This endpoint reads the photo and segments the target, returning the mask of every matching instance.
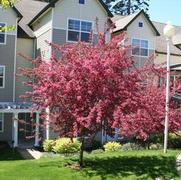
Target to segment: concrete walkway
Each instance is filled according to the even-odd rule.
[[[40,159],[42,157],[43,153],[35,149],[29,148],[25,149],[21,148],[18,148],[18,152],[21,154],[24,159]]]

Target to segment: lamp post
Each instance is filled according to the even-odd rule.
[[[175,29],[171,24],[169,21],[166,26],[165,26],[163,31],[165,38],[166,36],[167,46],[167,68],[166,85],[166,96],[165,113],[165,121],[164,126],[165,124],[164,135],[164,153],[167,153],[168,136],[168,130],[169,114],[169,102],[170,86],[170,41],[174,35],[175,33]]]

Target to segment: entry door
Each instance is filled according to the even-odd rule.
[[[21,113],[18,115],[19,121],[18,127],[19,131],[19,139],[24,141],[28,141],[33,139],[34,137],[34,132],[35,122],[34,117],[32,117],[31,118],[30,113]]]

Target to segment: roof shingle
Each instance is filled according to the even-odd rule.
[[[34,36],[34,34],[32,30],[28,25],[29,22],[44,8],[47,4],[48,3],[44,2],[33,0],[22,0],[18,2],[15,7],[16,7],[17,10],[21,13],[23,17],[22,18],[19,22],[19,24],[18,24],[23,31],[31,38],[35,37]]]

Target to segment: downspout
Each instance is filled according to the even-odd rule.
[[[15,42],[14,57],[14,70],[13,77],[14,75],[13,80],[13,102],[15,102],[16,98],[16,66],[17,52],[17,32],[18,24],[17,26],[19,18],[16,18],[16,22],[15,33]]]

